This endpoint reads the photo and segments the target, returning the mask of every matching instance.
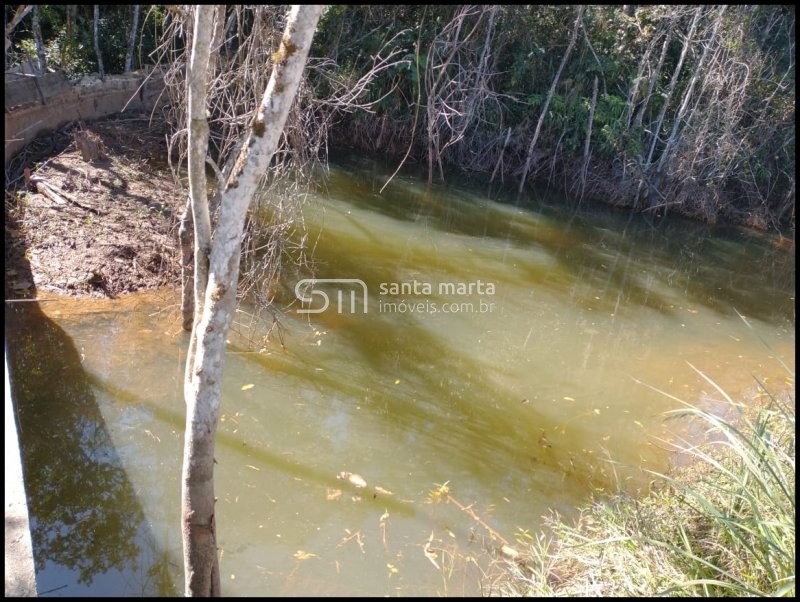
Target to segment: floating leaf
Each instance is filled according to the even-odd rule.
[[[310,552],[306,552],[302,550],[299,550],[292,555],[296,560],[303,561],[312,558],[319,556]]]
[[[436,560],[437,554],[431,550],[430,546],[432,542],[434,534],[432,531],[430,536],[423,549],[425,555],[428,560],[439,570],[440,568]]]
[[[375,486],[375,491],[378,493],[385,495],[393,495],[393,492],[383,488],[379,486]]]
[[[367,483],[363,477],[357,474],[348,472],[347,471],[343,471],[337,474],[337,478],[341,480],[346,480],[356,487],[359,488],[363,488],[367,486]]]
[[[575,401],[575,399],[571,397],[567,396],[563,397],[563,399],[567,401]]]
[[[399,570],[397,567],[390,563],[386,563],[388,564],[386,565],[389,570],[391,574],[396,574],[400,571]]]
[[[244,391],[254,388],[254,384],[246,384],[241,387],[242,392],[243,391]]]
[[[516,560],[520,555],[518,551],[511,547],[507,545],[503,545],[500,549],[501,554],[505,557],[510,560]]]
[[[326,491],[326,500],[331,501],[337,500],[341,497],[342,493],[342,489],[336,489],[328,488]]]
[[[593,409],[594,414],[598,415],[600,414],[600,410],[595,408],[594,411]]]

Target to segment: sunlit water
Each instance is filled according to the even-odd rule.
[[[648,472],[669,466],[666,440],[687,426],[663,414],[678,405],[655,388],[695,403],[712,404],[722,397],[689,363],[735,394],[754,386],[753,374],[780,388],[784,375],[777,358],[794,363],[794,254],[775,247],[769,238],[673,220],[653,223],[609,211],[573,212],[543,199],[521,205],[489,200],[478,187],[430,188],[412,177],[399,177],[380,195],[387,173],[371,165],[354,163],[331,172],[325,192],[309,202],[303,212],[319,278],[363,280],[368,290],[365,314],[359,285],[318,285],[332,301],[324,313],[299,314],[292,298],[295,281],[283,283],[281,335],[261,340],[266,325],[234,331],[226,363],[222,421],[218,438],[216,483],[223,592],[227,595],[356,595],[475,594],[487,590],[498,569],[491,564],[501,543],[475,517],[513,545],[520,530],[536,532],[549,508],[568,515],[594,492],[624,487],[633,493],[647,488]],[[181,382],[187,336],[181,332],[174,292],[159,292],[106,301],[55,299],[38,304],[6,305],[6,327],[31,511],[39,591],[49,595],[177,593],[183,588],[178,518],[184,411]],[[432,503],[431,492],[445,482],[458,504]],[[368,485],[362,489],[336,475],[344,471],[360,475]],[[343,312],[337,312],[337,290],[343,291]]]

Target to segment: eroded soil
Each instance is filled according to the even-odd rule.
[[[72,295],[113,296],[127,292],[179,283],[177,240],[178,217],[184,205],[165,160],[167,152],[163,126],[149,124],[148,116],[127,116],[90,124],[86,127],[100,138],[104,147],[103,158],[85,162],[74,140],[73,130],[81,128],[76,125],[32,143],[11,165],[11,189],[7,183],[5,199],[5,234],[6,298],[31,297],[43,290]]]

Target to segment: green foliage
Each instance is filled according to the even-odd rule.
[[[795,596],[795,414],[792,399],[780,399],[760,387],[759,395],[766,404],[752,409],[736,402],[705,375],[699,374],[724,397],[734,418],[726,418],[670,396],[685,406],[674,413],[699,422],[709,437],[704,443],[685,442],[681,450],[696,462],[670,476],[656,475],[660,483],[648,497],[638,500],[622,494],[609,499],[596,500],[582,510],[576,523],[566,523],[553,514],[547,523],[555,538],[534,538],[524,533],[531,559],[526,570],[511,565],[505,593],[537,595],[650,596],[668,595],[695,596]]]
[[[598,77],[599,91],[592,125],[591,154],[603,173],[644,173],[649,183],[658,183],[661,199],[696,215],[698,202],[707,216],[760,214],[774,225],[794,225],[794,10],[783,6],[715,7],[654,5],[637,7],[635,18],[624,15],[619,6],[586,6],[575,47],[554,90],[537,144],[537,150],[555,157],[551,164],[568,172],[583,161],[594,78]],[[352,87],[373,67],[376,55],[396,51],[395,65],[379,72],[358,102],[371,104],[369,112],[350,108],[337,116],[332,140],[371,147],[371,139],[386,141],[377,132],[402,131],[414,140],[412,158],[425,161],[437,135],[437,146],[447,145],[444,159],[464,169],[491,173],[498,164],[509,174],[520,174],[527,148],[569,41],[576,13],[576,6],[504,5],[491,12],[494,19],[488,48],[489,11],[476,8],[455,26],[463,5],[334,5],[325,12],[315,36],[311,56],[328,64],[307,71],[316,98],[323,99]],[[39,11],[48,64],[74,76],[96,70],[91,5],[77,5],[74,30],[67,36],[65,5],[43,5]],[[104,5],[101,9],[101,48],[107,73],[123,71],[131,19],[131,6]],[[167,14],[164,6],[144,6],[138,35],[135,68],[149,62]],[[13,34],[12,56],[35,53],[28,16]],[[443,98],[427,98],[432,74],[447,91],[447,119],[439,115],[434,128],[426,120],[442,107]],[[689,180],[709,194],[705,201],[680,192]],[[639,196],[614,199],[617,204],[637,205]],[[484,57],[488,59],[480,82],[473,77]],[[688,39],[694,16],[700,15],[694,38]],[[624,180],[619,186],[632,192],[642,188]],[[457,54],[443,73],[441,65],[453,50]],[[697,77],[691,96],[684,106],[691,79]],[[698,62],[707,50],[710,57],[701,69]],[[640,166],[635,170],[618,170],[620,164]],[[245,10],[242,36],[250,28]],[[450,46],[457,29],[459,48]],[[687,56],[679,70],[678,65],[685,47]],[[508,148],[502,148],[510,127]],[[174,40],[178,54],[183,41]],[[563,182],[577,174],[564,173]]]
[[[67,5],[40,5],[40,22],[48,67],[60,69],[67,77],[75,77],[97,71],[97,65],[93,33],[93,5],[76,5],[75,20],[70,32],[67,26]],[[100,9],[99,37],[106,73],[122,73],[124,69],[132,18],[132,7],[128,5],[103,5]],[[149,55],[157,46],[165,15],[165,8],[160,6],[142,6],[134,54],[134,69],[150,62]],[[30,25],[30,17],[26,17],[13,34],[13,53],[20,58],[37,55]]]

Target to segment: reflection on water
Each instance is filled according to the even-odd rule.
[[[489,201],[472,189],[427,187],[411,177],[398,178],[379,196],[386,174],[373,166],[356,164],[333,171],[324,192],[303,211],[319,278],[358,278],[367,284],[369,313],[337,313],[334,302],[324,314],[299,314],[293,299],[295,281],[311,275],[298,270],[282,284],[282,345],[275,339],[259,352],[246,343],[264,333],[231,333],[217,454],[218,526],[225,594],[357,595],[476,594],[496,546],[478,524],[452,505],[430,503],[429,492],[447,481],[454,496],[511,541],[518,529],[536,529],[548,507],[568,513],[592,492],[622,484],[633,492],[647,486],[645,469],[665,469],[668,459],[662,448],[676,425],[662,418],[670,399],[636,383],[642,381],[691,401],[713,400],[716,394],[686,365],[689,361],[735,393],[752,385],[752,373],[780,383],[780,368],[772,355],[794,356],[794,255],[773,246],[769,238],[671,220],[654,224],[598,209],[574,214],[545,200],[523,207]],[[10,348],[16,347],[12,368],[23,425],[22,439],[35,527],[40,592],[46,575],[49,586],[96,587],[110,575],[117,581],[101,590],[111,593],[165,593],[180,590],[179,485],[183,412],[181,381],[185,344],[174,294],[161,292],[111,301],[55,300],[41,304],[42,316],[23,306],[7,313]],[[431,290],[382,295],[381,283],[430,283]],[[495,287],[458,294],[439,289],[439,283],[474,283],[479,280]],[[368,484],[364,489],[336,476],[343,471],[359,474]],[[455,300],[460,311],[441,310]]]
[[[118,451],[115,447],[97,401],[90,379],[81,365],[82,357],[65,331],[40,312],[34,303],[6,313],[9,361],[14,378],[13,393],[18,409],[24,470],[29,505],[38,590],[42,596],[49,592],[64,595],[167,595],[175,592],[165,572],[164,558],[159,551]]]

